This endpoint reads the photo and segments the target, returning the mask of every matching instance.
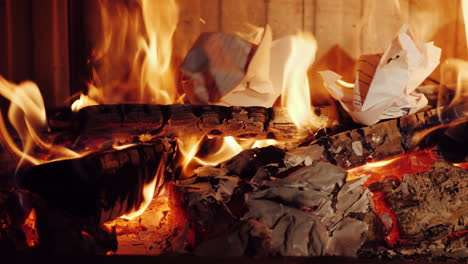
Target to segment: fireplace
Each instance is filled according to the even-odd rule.
[[[0,251],[22,254],[58,254],[147,255],[345,257],[365,259],[436,259],[462,261],[467,258],[467,142],[465,136],[467,118],[466,91],[467,47],[464,18],[468,1],[368,1],[270,0],[264,1],[188,0],[48,1],[4,0],[0,4],[2,46],[0,52],[6,63],[0,65],[0,87],[2,114],[0,121],[0,176]]]

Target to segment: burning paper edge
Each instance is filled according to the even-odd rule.
[[[358,95],[359,85],[359,80],[357,79],[354,86],[344,85],[341,80],[342,76],[331,71],[325,71],[319,72],[322,77],[325,86],[332,96],[339,101],[342,106],[352,117],[357,122],[366,125],[371,125],[376,123],[382,119],[393,118],[416,112],[425,106],[428,102],[424,95],[414,92],[418,85],[436,68],[440,61],[441,49],[437,47],[431,42],[420,44],[415,40],[410,30],[408,25],[403,25],[399,32],[385,52],[381,59],[368,89],[368,94],[362,103]]]
[[[270,26],[266,25],[263,31],[264,31],[263,36],[254,55],[247,68],[247,71],[241,83],[231,90],[230,92],[223,96],[217,104],[229,106],[229,105],[244,106],[266,106],[264,107],[272,106],[281,91],[276,91],[273,93],[274,88],[269,78],[270,74],[269,67],[271,59],[270,53],[272,44],[272,31]]]

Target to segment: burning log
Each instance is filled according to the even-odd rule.
[[[416,113],[416,114],[404,116],[398,119],[394,119],[386,121],[367,127],[359,128],[309,142],[301,145],[321,147],[322,155],[330,162],[337,165],[342,168],[350,168],[362,165],[368,162],[381,160],[402,154],[415,149],[418,143],[416,135],[430,129],[435,129],[445,123],[456,121],[466,122],[466,117],[463,112],[459,111],[464,106],[462,105],[455,109],[450,109],[443,112],[443,118],[437,114],[440,109],[433,109],[429,111]]]
[[[158,191],[166,181],[166,167],[171,161],[176,148],[171,142],[159,141],[150,144],[143,144],[121,150],[113,150],[95,153],[75,159],[56,161],[32,167],[21,178],[20,183],[21,187],[42,196],[47,202],[54,206],[74,215],[86,218],[92,222],[102,223],[112,220],[117,217],[137,210],[144,200],[153,198],[144,196],[144,190],[147,186]]]
[[[82,109],[77,113],[68,113],[62,112],[50,118],[50,128],[56,131],[67,130],[79,135],[105,135],[110,133],[114,136],[139,136],[143,134],[148,134],[152,136],[195,135],[233,136],[239,138],[247,138],[287,140],[299,141],[315,131],[299,131],[289,117],[285,109],[281,108],[247,107],[229,107],[210,105],[133,105],[107,105],[89,106]],[[314,111],[317,117],[317,124],[324,124],[328,128],[333,128],[339,121],[335,107],[316,107]]]

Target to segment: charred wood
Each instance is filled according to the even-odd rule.
[[[148,105],[129,104],[125,105],[108,105],[88,106],[75,113],[64,111],[53,114],[48,118],[51,129],[58,132],[64,130],[79,135],[102,135],[111,134],[117,136],[138,136],[145,134],[156,137],[160,136],[193,135],[233,136],[239,138],[247,138],[289,140],[300,141],[316,131],[299,131],[289,117],[285,109],[281,108],[247,107],[230,107],[210,105]],[[314,109],[318,122],[328,128],[332,128],[338,124],[337,114],[334,107],[325,106]]]
[[[91,154],[75,159],[57,161],[34,166],[22,175],[20,182],[21,187],[41,196],[52,205],[63,210],[68,213],[83,217],[88,217],[91,222],[103,223],[129,212],[142,203],[143,199],[143,187],[156,179],[156,193],[167,180],[164,173],[158,174],[158,168],[162,173],[170,163],[175,150],[174,142],[164,141],[159,141],[152,144],[142,144],[122,150],[113,150]]]
[[[440,109],[433,109],[429,111],[417,113],[386,121],[367,127],[359,128],[329,136],[323,137],[317,140],[310,142],[306,142],[301,146],[316,146],[322,149],[322,157],[332,163],[337,165],[342,168],[350,168],[362,165],[368,162],[383,160],[421,148],[427,148],[435,145],[439,142],[430,141],[435,137],[424,137],[419,134],[428,135],[431,133],[424,133],[429,130],[436,130],[437,137],[441,132],[436,129],[442,127],[446,124],[453,122],[463,123],[467,122],[467,116],[457,108],[445,110],[441,116],[439,113]]]

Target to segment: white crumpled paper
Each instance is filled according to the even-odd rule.
[[[241,83],[234,88],[227,94],[223,96],[217,104],[225,105],[248,106],[263,106],[267,107],[272,106],[282,91],[274,87],[270,80],[270,53],[272,42],[272,32],[270,26],[267,25],[264,30],[263,36],[253,57],[250,62],[245,75]]]
[[[432,42],[424,43],[418,43],[407,25],[403,25],[399,32],[385,52],[376,66],[374,76],[368,76],[366,71],[361,68],[357,75],[354,87],[346,85],[340,82],[341,76],[333,71],[326,71],[320,72],[326,87],[333,97],[339,101],[343,107],[352,117],[357,122],[366,125],[372,125],[383,119],[393,118],[416,112],[428,104],[424,94],[420,94],[414,91],[440,63],[441,48],[434,46]],[[369,78],[370,84],[358,78]],[[371,65],[371,72],[374,72]],[[364,64],[367,62],[359,61]]]
[[[294,86],[294,82],[307,82],[307,70],[314,61],[315,57],[316,45],[315,40],[305,40],[294,35],[291,35],[272,41],[272,34],[270,26],[266,25],[262,39],[249,65],[245,76],[239,85],[234,88],[227,94],[223,96],[217,104],[235,106],[258,106],[271,107],[287,87]],[[300,95],[310,97],[309,93],[303,93],[299,91]],[[305,90],[309,86],[303,86]]]

